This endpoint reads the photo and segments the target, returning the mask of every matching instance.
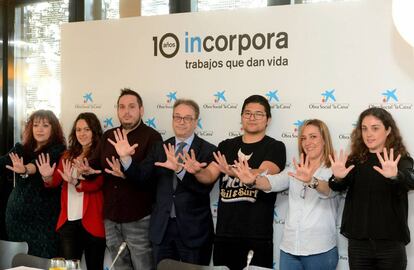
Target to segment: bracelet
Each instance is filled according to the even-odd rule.
[[[80,180],[78,179],[76,179],[77,181],[75,185],[73,186],[78,187],[80,183]]]
[[[28,170],[26,166],[24,166],[25,170],[24,173],[20,174],[20,175],[22,179],[25,179],[29,177],[28,172]]]
[[[316,189],[319,184],[319,179],[315,178],[317,177],[312,177],[312,180],[311,181],[308,185],[308,187],[312,189]]]

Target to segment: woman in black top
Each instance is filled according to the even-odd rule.
[[[16,173],[16,181],[15,186],[9,197],[6,210],[6,227],[8,239],[12,241],[27,241],[29,248],[29,254],[48,258],[57,256],[58,246],[58,237],[54,230],[60,208],[60,188],[47,189],[35,165],[35,161],[40,153],[49,154],[51,164],[56,163],[65,148],[65,141],[62,129],[57,118],[52,111],[46,110],[38,110],[33,113],[28,120],[24,130],[23,139],[22,143],[18,143],[10,151],[7,155],[0,157],[0,169],[6,168],[11,170]]]
[[[407,261],[405,246],[411,240],[407,222],[408,210],[408,202],[407,193],[410,189],[414,189],[414,183],[413,160],[409,155],[404,145],[398,128],[390,113],[381,108],[369,108],[361,113],[358,120],[357,126],[351,134],[351,153],[349,157],[341,151],[339,155],[331,158],[333,175],[329,183],[330,188],[336,191],[348,190],[342,220],[341,233],[349,239],[348,252],[350,269],[390,269],[394,270],[406,269]]]

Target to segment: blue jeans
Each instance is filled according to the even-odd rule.
[[[137,270],[146,269],[150,270],[155,268],[153,260],[151,245],[149,239],[149,227],[150,215],[137,221],[125,223],[117,223],[107,219],[105,220],[106,242],[112,258],[114,260],[123,241],[127,242],[127,247],[120,255],[114,266],[116,270],[129,270],[133,269]]]
[[[336,246],[330,250],[326,252],[313,255],[303,256],[298,256],[287,253],[281,250],[280,253],[280,269],[283,270],[335,270],[338,262],[338,251]]]

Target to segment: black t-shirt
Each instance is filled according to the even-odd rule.
[[[267,193],[253,188],[249,188],[242,184],[237,177],[233,178],[223,174],[220,177],[220,197],[218,207],[218,211],[216,231],[217,236],[226,237],[233,237],[263,239],[272,239],[273,233],[273,220],[274,206],[276,198],[276,193]],[[248,160],[249,166],[254,169],[259,168],[263,161],[269,161],[275,163],[283,171],[286,161],[286,153],[285,144],[270,137],[266,136],[259,142],[248,144],[244,143],[241,136],[234,138],[225,140],[219,144],[218,149],[221,153],[225,155],[228,163],[233,164],[234,160],[238,160],[238,157],[244,155]]]

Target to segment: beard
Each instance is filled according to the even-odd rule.
[[[130,123],[126,123],[121,121],[121,127],[126,130],[130,130],[134,129],[141,123],[141,119],[138,119],[137,121]]]

